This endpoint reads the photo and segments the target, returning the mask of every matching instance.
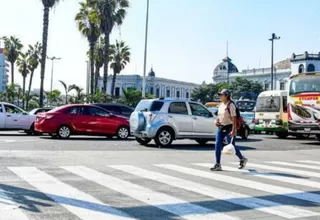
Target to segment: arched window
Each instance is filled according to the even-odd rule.
[[[314,72],[315,70],[315,66],[313,64],[309,64],[307,67],[307,72]]]
[[[300,73],[304,73],[305,72],[304,65],[302,63],[299,67],[298,73],[299,72]]]

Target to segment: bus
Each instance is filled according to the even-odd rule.
[[[263,131],[269,133],[274,133],[280,138],[286,138],[288,135],[288,123],[287,104],[287,100],[288,92],[284,90],[275,90],[271,91],[265,91],[259,94],[256,102],[255,113],[255,131],[259,132]]]
[[[313,72],[311,73],[302,73],[291,76],[289,80],[288,112],[289,132],[293,133],[302,134],[315,134],[320,141],[320,72]]]

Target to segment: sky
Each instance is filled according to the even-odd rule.
[[[158,77],[180,80],[197,83],[212,82],[213,70],[227,54],[226,44],[228,40],[228,55],[239,69],[270,67],[271,44],[268,40],[273,32],[282,38],[275,42],[275,62],[291,57],[292,53],[300,54],[305,51],[316,53],[320,52],[320,30],[319,26],[320,16],[320,1],[316,0],[303,1],[297,0],[223,0],[150,0],[147,67],[148,72],[152,66]],[[58,80],[62,80],[69,84],[76,84],[84,88],[86,84],[86,65],[88,45],[86,38],[81,35],[77,28],[74,18],[79,9],[79,0],[62,0],[50,13],[49,37],[48,42],[48,55],[63,58],[56,62],[54,68],[54,89],[63,90]],[[0,0],[0,37],[13,35],[19,38],[24,45],[34,44],[42,39],[42,25],[43,9],[41,0]],[[131,49],[131,62],[120,74],[143,74],[144,44],[146,5],[147,0],[130,0],[130,7],[122,26],[114,28],[111,39],[111,44],[117,39],[125,40]],[[51,62],[47,60],[45,80],[45,90],[49,90],[50,86]],[[35,74],[33,88],[39,88],[40,82],[40,67]],[[15,79],[19,84],[23,81],[20,75],[16,70]]]

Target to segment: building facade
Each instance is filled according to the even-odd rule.
[[[320,54],[310,54],[306,52],[302,54],[294,54],[289,58],[274,64],[274,90],[286,90],[288,85],[288,79],[291,74],[296,74],[300,73],[309,72],[320,71]],[[215,83],[232,81],[237,77],[244,77],[250,80],[260,82],[265,90],[271,90],[271,68],[256,68],[245,70],[239,72],[236,66],[232,63],[230,58],[226,57],[213,71],[213,82]]]
[[[152,68],[151,70],[146,78],[146,93],[150,93],[156,97],[179,98],[185,98],[190,99],[191,97],[192,91],[196,88],[200,86],[200,84],[198,84],[187,82],[157,77],[155,73]],[[138,90],[142,90],[143,77],[139,75],[120,75],[122,74],[116,76],[115,91],[115,96],[121,96],[123,93],[123,89],[134,88]],[[109,94],[111,90],[112,79],[112,75],[108,76],[107,89]],[[103,84],[103,80],[101,78],[98,83],[98,88],[102,88]]]
[[[2,48],[0,48],[0,92],[4,92],[6,90],[8,81],[7,68],[8,67],[6,63],[5,58],[4,52]]]

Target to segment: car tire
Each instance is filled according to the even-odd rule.
[[[128,139],[129,135],[130,132],[128,127],[124,126],[122,126],[118,128],[117,133],[117,135],[116,133],[118,139],[120,140],[124,140]]]
[[[172,130],[167,128],[161,128],[157,133],[155,138],[154,140],[157,146],[161,147],[170,146],[172,142],[174,137],[173,134]]]
[[[35,134],[34,123],[30,126],[30,129],[29,130],[25,130],[25,133],[30,136]]]
[[[284,132],[276,132],[276,136],[281,139],[286,139],[288,137],[288,133]]]
[[[195,141],[200,145],[206,145],[208,141],[209,140],[203,139],[196,139]]]
[[[152,141],[151,140],[150,138],[139,138],[137,137],[135,138],[138,143],[145,146]]]
[[[57,134],[59,138],[63,139],[67,139],[69,138],[71,134],[71,130],[70,127],[66,126],[67,125],[63,125],[59,127]]]
[[[243,133],[241,136],[243,140],[247,140],[249,135],[250,131],[248,128],[244,128]]]

